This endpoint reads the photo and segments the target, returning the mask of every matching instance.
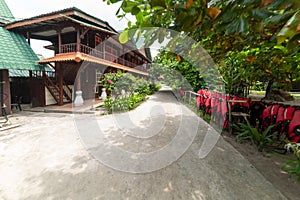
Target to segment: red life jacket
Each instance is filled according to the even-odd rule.
[[[294,143],[299,143],[300,141],[300,110],[296,110],[294,113],[293,117],[289,124],[288,135],[287,135],[289,140]]]
[[[263,130],[266,130],[269,125],[270,127],[271,123],[271,113],[272,105],[269,106],[265,109],[264,110],[262,116],[262,126]]]
[[[284,115],[286,108],[284,107],[280,107],[278,110],[277,116],[276,119],[276,128],[279,133],[283,133],[284,131]]]
[[[273,105],[272,106],[270,115],[271,119],[271,125],[276,123],[276,119],[277,117],[278,111],[281,106],[280,104],[275,104]]]

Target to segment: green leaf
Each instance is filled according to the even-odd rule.
[[[150,5],[153,7],[159,6],[160,7],[164,7],[164,9],[166,5],[165,0],[150,0]]]
[[[278,49],[282,51],[282,52],[286,54],[287,52],[288,54],[288,49],[285,47],[281,45],[276,45],[275,44],[274,49]]]
[[[138,5],[136,2],[133,2],[128,0],[124,0],[121,6],[122,10],[127,13],[131,12],[133,8],[134,7]]]
[[[241,17],[228,25],[226,30],[226,34],[233,33],[231,32],[236,32],[247,33],[249,29],[249,25],[245,17],[241,16]]]
[[[119,35],[119,39],[120,43],[124,44],[124,43],[128,42],[129,39],[128,34],[128,30],[126,30]]]
[[[225,24],[226,23],[231,22],[235,19],[236,19],[237,15],[238,17],[238,12],[233,10],[232,11],[224,13],[222,16],[222,18]]]
[[[299,46],[298,40],[299,42],[300,40],[300,33],[296,35],[291,39],[289,40],[287,44],[287,48],[288,50],[292,50]]]
[[[172,0],[166,0],[165,3],[165,4],[167,8],[171,6],[172,4]]]
[[[132,16],[133,15],[137,15],[140,11],[140,8],[138,6],[134,6],[131,11]]]
[[[116,3],[122,0],[110,0],[111,3]]]
[[[255,9],[251,10],[251,15],[254,19],[261,20],[268,18],[270,15],[271,17],[271,13],[269,13],[266,9],[262,8],[257,8],[259,9]]]
[[[277,35],[278,44],[280,44],[286,40],[286,39],[290,39],[294,37],[296,34],[300,33],[300,11],[298,11],[292,16],[284,26]]]

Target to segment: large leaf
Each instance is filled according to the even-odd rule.
[[[131,11],[132,16],[133,15],[137,15],[140,11],[140,8],[138,6],[134,6]]]
[[[257,8],[259,9],[255,9],[251,10],[251,15],[254,19],[259,20],[263,20],[269,17],[270,15],[271,17],[271,13],[268,12],[267,9],[263,8]]]
[[[228,34],[234,32],[238,33],[239,32],[243,33],[247,33],[249,29],[249,25],[246,19],[244,18],[246,17],[241,16],[241,17],[228,25],[226,30],[226,34]]]
[[[138,5],[138,3],[136,2],[131,1],[127,0],[124,0],[121,6],[121,8],[122,8],[124,12],[131,12],[134,7]]]
[[[238,12],[234,10],[233,10],[229,12],[225,12],[222,17],[224,23],[227,23],[232,21],[238,16]]]
[[[295,35],[300,33],[300,11],[298,11],[292,16],[284,26],[277,35],[277,40],[279,45],[287,39],[292,39]]]
[[[129,40],[128,31],[129,30],[126,30],[119,35],[119,39],[120,43],[124,44],[125,43]]]

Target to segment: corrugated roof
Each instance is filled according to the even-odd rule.
[[[0,69],[26,70],[44,70],[44,66],[37,63],[38,59],[37,55],[35,54],[29,45],[24,37],[18,34],[9,31],[0,26]],[[4,0],[0,0],[0,19],[3,19],[8,22],[14,21],[14,18],[10,10]]]
[[[132,68],[116,63],[92,56],[82,53],[78,52],[70,53],[57,54],[53,57],[51,58],[47,58],[39,61],[39,63],[49,63],[53,62],[70,61],[74,61],[78,62],[85,61],[96,63],[103,65],[109,66],[115,68],[131,72],[147,76],[150,75],[146,72],[145,72]]]
[[[27,77],[31,76],[29,74],[29,70],[23,70],[9,69],[9,77]],[[46,65],[45,67],[45,71],[48,72],[55,72],[53,71],[55,70],[50,67]]]
[[[9,31],[1,27],[0,28],[0,69],[7,69],[30,70],[43,70],[44,66],[37,63],[38,59],[39,60],[37,56],[33,51],[29,45],[24,37],[18,34]]]
[[[115,32],[107,30],[107,29],[102,28],[98,26],[95,26],[89,23],[81,21],[65,15],[62,14],[60,15],[76,23],[89,28],[96,30],[101,30],[99,31],[106,32],[112,34],[116,34]]]
[[[5,2],[5,0],[0,0],[0,19],[4,20],[8,22],[11,22],[15,20],[14,16],[13,15]]]
[[[8,69],[31,70],[43,70],[44,66],[38,64],[37,61],[39,60],[38,58],[29,45],[23,36],[14,33],[6,30],[0,26],[0,69]]]

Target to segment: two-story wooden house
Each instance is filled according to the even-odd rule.
[[[55,69],[55,73],[51,77],[47,72],[37,73],[31,73],[32,81],[32,93],[36,95],[32,99],[32,106],[44,106],[55,103],[62,105],[66,102],[74,100],[75,91],[83,91],[83,99],[95,97],[95,92],[100,92],[97,89],[97,75],[107,72],[115,72],[119,70],[136,74],[140,76],[148,76],[147,69],[148,64],[151,63],[151,57],[148,49],[138,49],[130,43],[122,44],[118,43],[118,32],[112,28],[109,24],[76,8],[70,8],[59,11],[41,15],[27,19],[12,22],[5,25],[4,28],[9,31],[25,36],[29,44],[31,39],[36,39],[49,41],[53,44],[45,47],[54,51],[54,56],[49,58],[42,59],[37,63],[50,65]]]

